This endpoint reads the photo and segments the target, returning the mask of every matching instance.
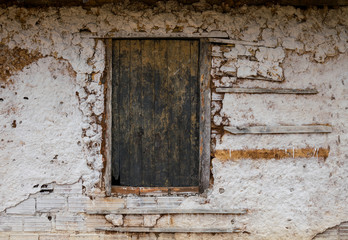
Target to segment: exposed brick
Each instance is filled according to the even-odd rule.
[[[4,233],[0,233],[0,240],[9,240],[9,236],[10,238],[9,234]]]
[[[119,209],[125,207],[125,199],[115,198],[109,197],[111,198],[98,198],[91,200],[88,201],[87,207],[87,211],[110,211]]]
[[[80,212],[85,212],[87,207],[87,203],[89,200],[89,198],[84,196],[80,196],[82,197],[68,197],[68,206],[69,212],[77,213]]]
[[[0,216],[0,231],[8,232],[13,231],[22,231],[23,229],[23,222],[22,217],[12,216]]]
[[[10,240],[38,240],[38,234],[11,234],[10,236]]]
[[[104,216],[94,215],[87,215],[85,220],[86,230],[87,232],[91,232],[95,231],[96,228],[101,227],[113,227],[113,225],[109,222],[106,220]]]
[[[56,230],[63,230],[70,231],[68,230],[75,231],[82,231],[86,229],[84,219],[82,216],[63,215],[62,215],[56,215]]]
[[[67,201],[66,197],[60,196],[55,195],[57,194],[51,194],[47,195],[43,195],[38,197],[37,200],[37,211],[40,212],[49,212],[61,210],[67,206]]]
[[[128,240],[129,238],[126,234],[118,233],[119,234],[108,235],[104,235],[100,236],[100,240]]]
[[[54,188],[54,193],[58,194],[71,195],[69,196],[78,195],[82,195],[82,182],[77,182],[77,183],[69,185],[68,184],[62,185],[56,185]]]
[[[132,227],[143,226],[144,222],[144,218],[143,215],[125,215],[123,221],[124,226],[127,227]]]
[[[24,222],[24,231],[43,232],[51,231],[52,229],[52,224],[50,220],[45,216],[33,216],[31,217],[25,217],[23,218]]]
[[[81,234],[77,235],[70,235],[70,240],[100,240],[99,235],[95,234]]]
[[[35,214],[35,199],[31,198],[22,202],[16,206],[8,209],[6,211],[7,214],[16,214],[21,215],[19,214],[27,215],[31,215]]]
[[[68,240],[70,236],[69,234],[56,234],[52,233],[54,234],[40,234],[39,236],[39,240]]]

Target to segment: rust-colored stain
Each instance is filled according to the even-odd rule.
[[[41,58],[43,58],[41,54],[37,52],[30,52],[27,50],[16,47],[12,49],[8,48],[5,44],[0,44],[0,82],[3,81],[7,81],[11,75],[21,70],[28,65],[36,61]]]
[[[297,149],[257,149],[235,150],[216,150],[213,154],[215,158],[222,160],[237,160],[244,159],[261,160],[276,159],[276,160],[288,158],[310,158],[315,157],[326,160],[329,154],[330,148],[301,148]]]

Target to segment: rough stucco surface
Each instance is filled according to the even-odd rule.
[[[320,94],[310,96],[294,95],[268,95],[226,94],[218,101],[212,101],[213,123],[217,129],[225,124],[233,126],[295,124],[329,124],[333,126],[332,134],[254,135],[236,136],[213,130],[213,152],[217,150],[317,148],[330,148],[329,157],[325,160],[314,158],[298,159],[221,161],[215,157],[212,162],[214,182],[206,197],[191,197],[184,200],[180,207],[187,208],[195,207],[248,208],[248,215],[236,217],[233,222],[224,217],[215,217],[217,225],[238,227],[249,233],[235,238],[249,239],[309,239],[319,233],[348,219],[348,183],[347,147],[348,70],[348,8],[303,10],[290,7],[242,7],[223,14],[222,9],[202,3],[184,6],[171,1],[167,3],[159,3],[152,10],[139,5],[122,5],[85,9],[77,7],[71,8],[26,9],[13,7],[0,10],[0,39],[1,49],[16,51],[21,48],[25,53],[37,56],[19,61],[9,61],[1,68],[0,91],[0,212],[19,203],[40,190],[41,185],[50,183],[67,184],[81,182],[86,195],[103,195],[100,182],[103,165],[101,152],[102,136],[102,115],[104,111],[103,85],[101,79],[104,68],[104,46],[102,41],[89,38],[89,34],[103,35],[112,32],[146,32],[158,34],[175,31],[181,31],[187,34],[197,32],[226,31],[232,39],[258,42],[262,47],[229,46],[225,49],[216,45],[213,49],[212,74],[214,99],[214,88],[220,86],[286,88],[316,88]],[[195,225],[198,219],[176,216],[173,221],[179,226]],[[277,82],[236,79],[256,76],[267,78]],[[211,219],[202,218],[199,223],[203,226],[211,226]],[[158,225],[165,224],[165,219],[158,219]],[[239,55],[252,57],[239,59]]]

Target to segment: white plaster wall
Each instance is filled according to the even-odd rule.
[[[41,184],[54,182],[61,184],[73,183],[81,179],[87,195],[100,194],[100,181],[103,164],[101,155],[102,131],[101,125],[104,103],[103,86],[100,81],[104,68],[104,47],[102,41],[89,38],[89,34],[103,35],[112,32],[136,32],[165,33],[179,27],[184,33],[226,31],[232,40],[257,41],[265,47],[279,47],[285,54],[280,56],[283,73],[276,69],[277,76],[284,77],[284,83],[253,81],[236,82],[233,86],[250,87],[280,87],[299,88],[316,87],[320,94],[313,96],[225,95],[221,112],[228,118],[230,125],[266,124],[298,124],[327,123],[333,126],[334,132],[328,135],[314,135],[234,136],[226,134],[216,141],[216,149],[241,149],[319,147],[330,147],[330,155],[324,162],[317,159],[245,160],[222,162],[214,158],[213,167],[214,183],[206,198],[194,197],[186,199],[181,206],[187,208],[192,206],[233,208],[244,207],[249,209],[248,215],[238,218],[237,225],[251,234],[243,235],[242,239],[309,239],[319,232],[348,219],[347,194],[347,126],[348,46],[348,8],[303,10],[290,7],[242,7],[223,14],[221,7],[205,5],[201,3],[184,7],[170,0],[166,3],[160,2],[153,10],[137,4],[129,5],[106,6],[87,10],[79,7],[69,8],[26,9],[14,7],[0,10],[0,43],[11,49],[16,47],[40,53],[42,57],[11,76],[10,80],[0,79],[0,98],[4,99],[0,104],[0,139],[4,139],[0,147],[0,211],[15,205],[40,189]],[[10,127],[14,119],[17,124],[16,128]],[[262,60],[267,51],[258,56]]]

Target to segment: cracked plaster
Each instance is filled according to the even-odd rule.
[[[54,182],[61,184],[76,182],[81,178],[88,195],[98,191],[103,164],[101,152],[102,134],[101,124],[104,104],[103,87],[100,83],[104,67],[104,47],[102,41],[84,37],[89,34],[105,35],[110,32],[133,32],[140,31],[158,34],[179,30],[188,34],[196,32],[226,31],[233,40],[259,41],[263,46],[285,50],[285,59],[283,64],[285,81],[283,87],[317,87],[320,93],[317,97],[285,97],[286,102],[278,96],[268,97],[225,96],[220,112],[226,116],[231,124],[276,123],[280,121],[299,124],[314,121],[329,123],[334,126],[334,134],[324,135],[261,136],[253,139],[249,136],[220,136],[216,149],[234,149],[272,147],[282,148],[314,146],[331,148],[330,155],[326,162],[310,159],[222,162],[217,159],[213,161],[214,184],[206,198],[192,197],[185,200],[181,207],[246,207],[252,210],[249,215],[241,217],[238,224],[242,224],[251,235],[246,238],[270,239],[269,235],[283,239],[310,239],[316,233],[347,219],[347,168],[345,151],[347,151],[345,114],[347,89],[348,7],[300,10],[292,7],[240,7],[224,14],[219,7],[202,5],[184,6],[170,1],[159,3],[152,9],[137,5],[118,5],[84,9],[80,7],[65,8],[29,9],[13,7],[0,10],[0,43],[11,49],[20,48],[32,53],[37,52],[42,58],[13,72],[9,83],[1,83],[0,95],[1,101],[0,119],[2,144],[0,148],[1,163],[0,194],[0,211],[15,205],[37,191],[33,185]],[[247,81],[232,83],[246,87],[275,87],[280,83]],[[265,110],[271,114],[264,115]]]

